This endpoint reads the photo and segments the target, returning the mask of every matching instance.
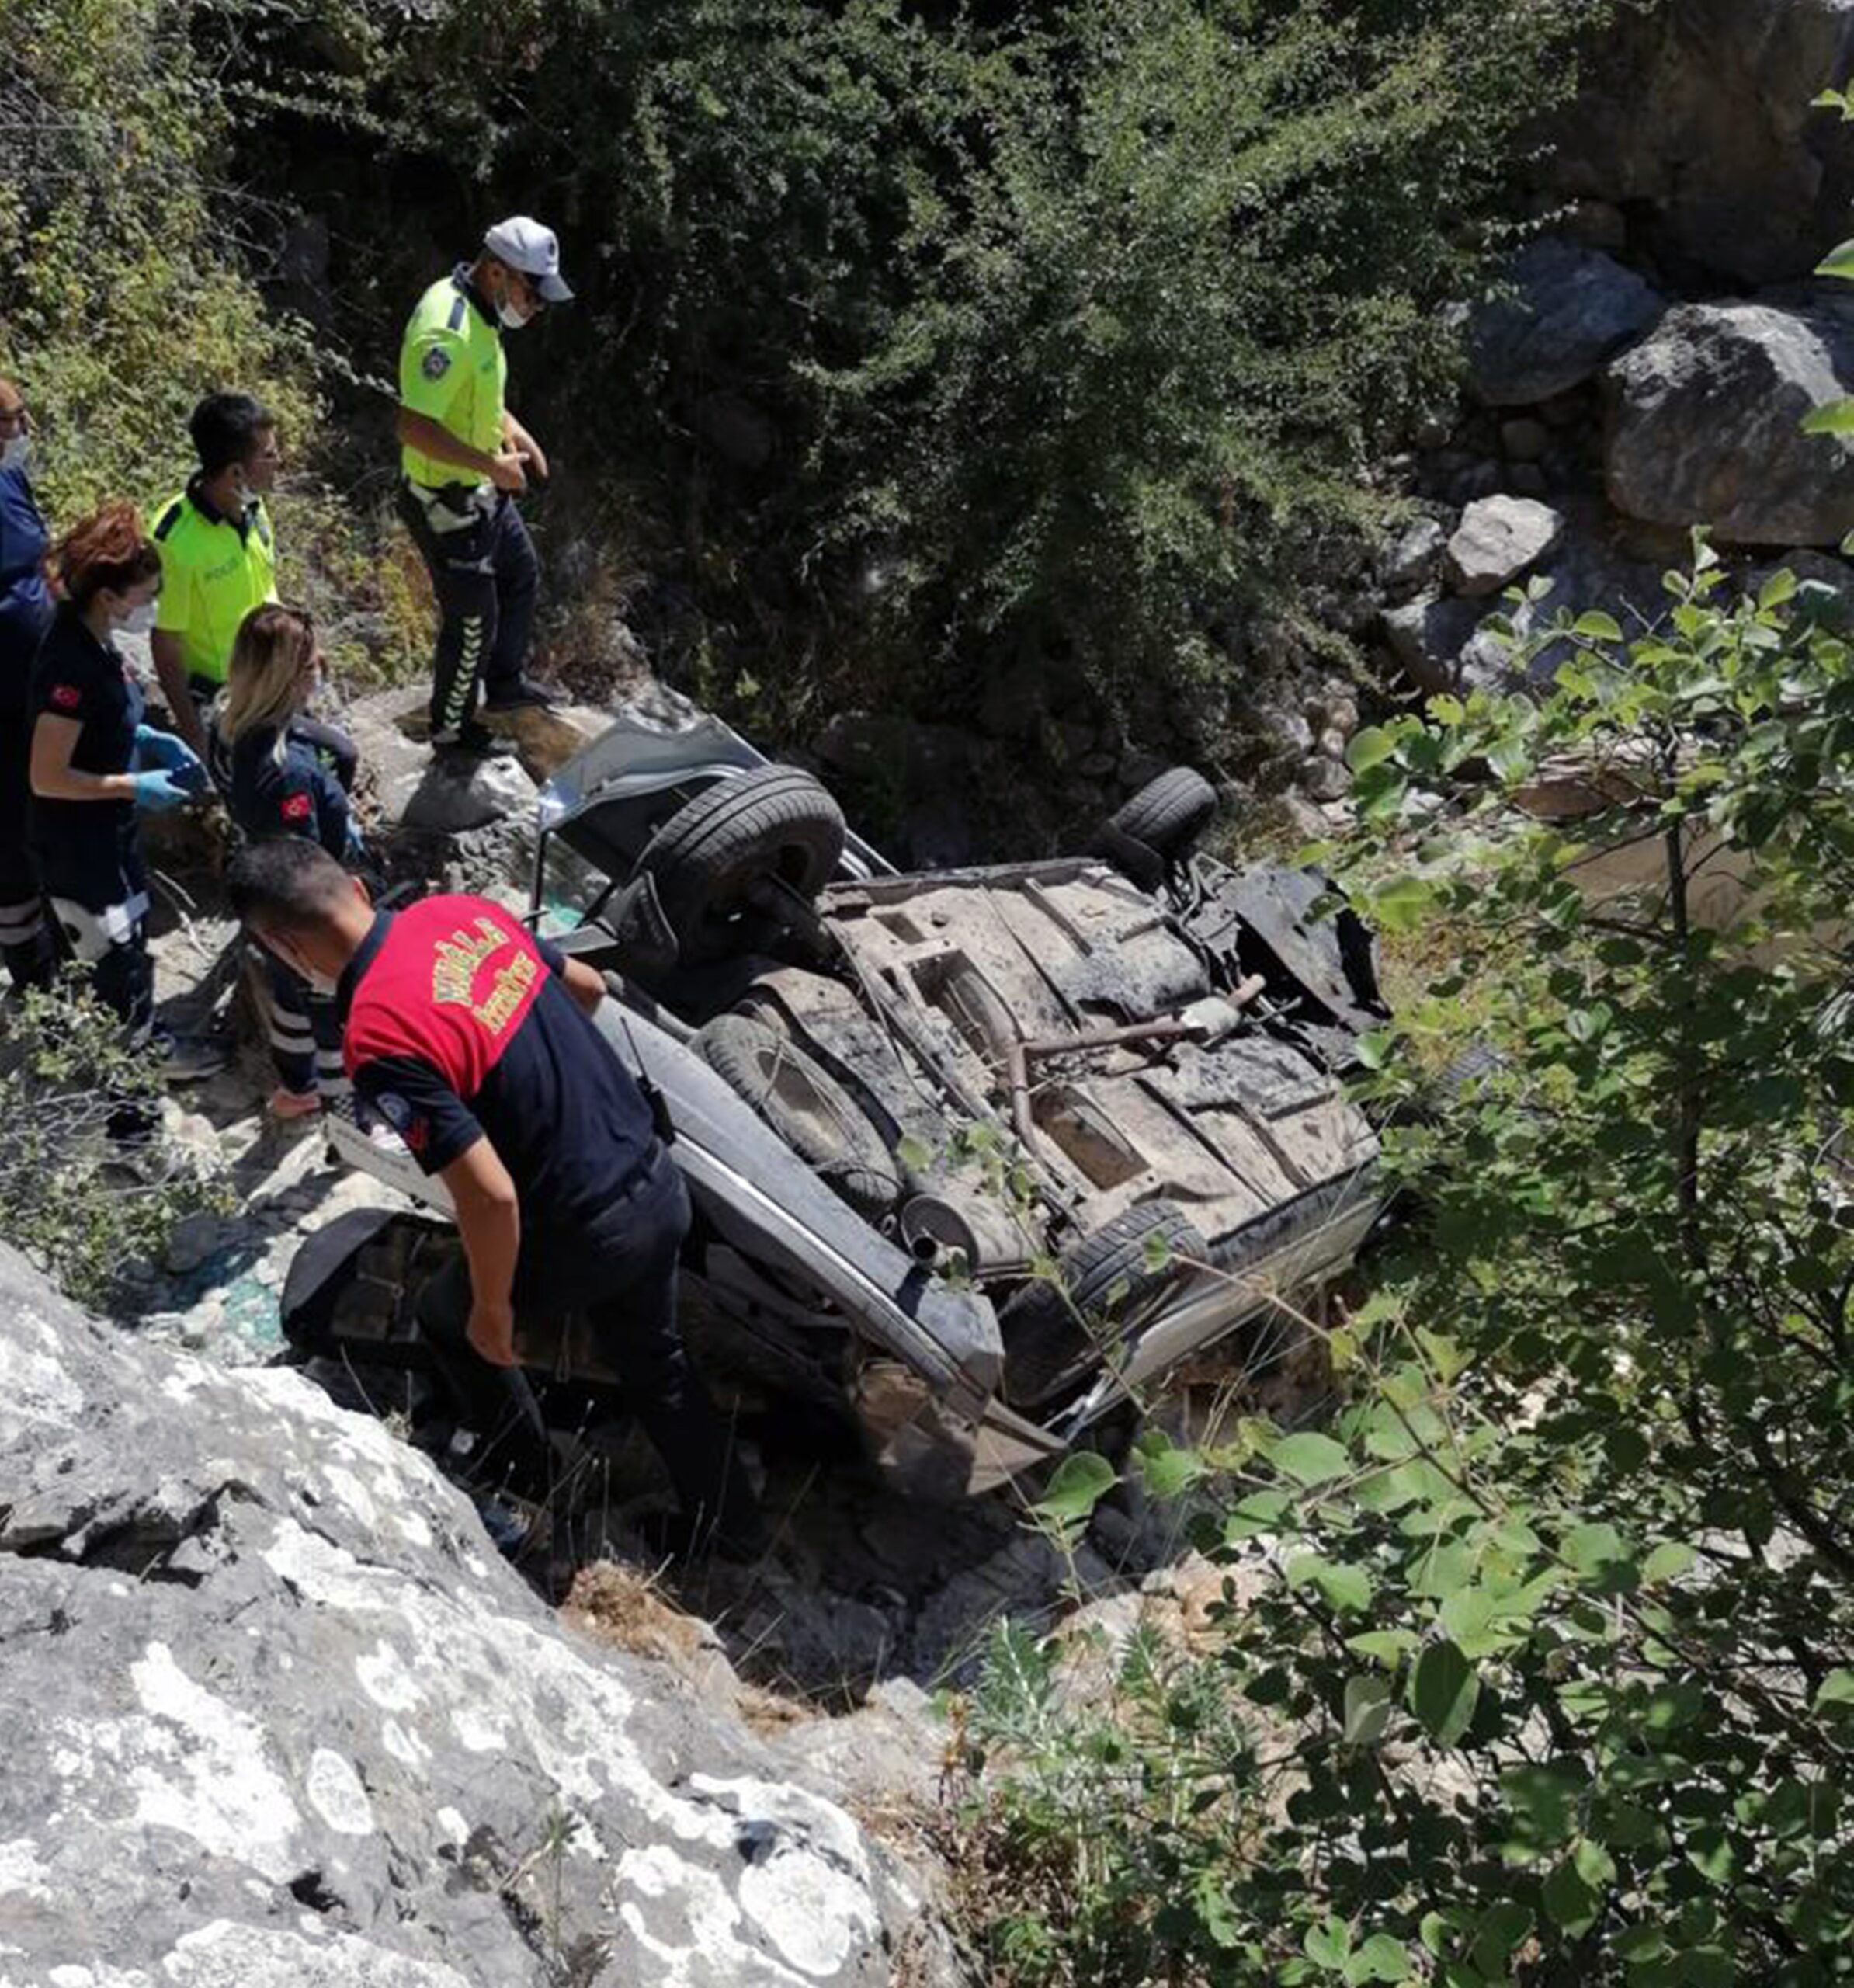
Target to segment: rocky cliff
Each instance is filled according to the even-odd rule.
[[[752,1983],[851,1988],[961,1979],[951,1945],[911,1879],[840,1809],[783,1773],[743,1727],[663,1667],[575,1637],[495,1555],[468,1503],[378,1421],[342,1411],[293,1371],[224,1368],[141,1343],[67,1305],[14,1253],[0,1253],[0,1988],[466,1988],[466,1984]]]

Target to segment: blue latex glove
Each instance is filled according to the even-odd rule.
[[[164,770],[158,769],[137,773],[134,777],[134,804],[137,809],[152,814],[163,813],[187,805],[191,796],[175,774]]]
[[[363,837],[354,818],[350,815],[346,825],[344,857],[349,863],[359,863],[366,859],[367,853]]]
[[[136,761],[138,770],[157,769],[177,772],[202,770],[202,762],[189,746],[179,737],[144,724],[137,726],[135,735]]]

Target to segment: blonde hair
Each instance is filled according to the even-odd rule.
[[[276,753],[280,760],[287,749],[286,725],[306,705],[310,692],[302,667],[315,651],[314,619],[306,610],[273,603],[253,608],[241,624],[230,661],[227,684],[215,703],[215,725],[228,747],[247,732],[269,725],[277,729]]]

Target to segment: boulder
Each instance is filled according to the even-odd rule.
[[[1431,694],[1478,687],[1512,688],[1520,680],[1508,645],[1484,624],[1496,613],[1522,636],[1555,620],[1561,609],[1574,616],[1596,609],[1609,612],[1627,631],[1637,631],[1655,620],[1669,604],[1661,584],[1662,566],[1631,558],[1606,527],[1598,506],[1585,502],[1568,511],[1561,537],[1535,569],[1529,584],[1540,587],[1540,597],[1515,607],[1484,598],[1442,598],[1432,593],[1383,614],[1383,629],[1393,656],[1416,687]],[[1532,683],[1547,683],[1568,651],[1555,643],[1541,653],[1529,673]]]
[[[663,1666],[575,1635],[495,1554],[468,1501],[378,1421],[342,1411],[293,1371],[221,1368],[124,1336],[66,1305],[10,1249],[0,1256],[0,1694],[1,1979],[242,1988],[453,1988],[710,1980],[782,1988],[870,1988],[963,1979],[937,1917],[898,1865],[842,1809],[803,1785],[801,1747],[777,1767],[758,1740]]]
[[[1469,334],[1470,382],[1477,398],[1492,407],[1519,406],[1553,398],[1592,378],[1610,357],[1651,330],[1665,308],[1665,301],[1643,280],[1600,252],[1553,238],[1530,243],[1512,260],[1504,275],[1510,291],[1482,305],[1473,316]]]
[[[1381,573],[1383,586],[1394,594],[1423,586],[1434,577],[1449,535],[1435,519],[1422,516],[1410,522],[1390,547]]]
[[[1537,134],[1547,182],[1558,193],[1627,206],[1634,236],[1651,238],[1661,254],[1746,283],[1766,283],[1804,275],[1845,228],[1847,201],[1854,188],[1854,130],[1811,103],[1825,85],[1841,83],[1854,61],[1854,0],[1673,0],[1673,5],[1616,9],[1613,24],[1579,68],[1585,87],[1571,103],[1548,113]]]
[[[360,697],[329,715],[356,739],[364,785],[371,784],[384,825],[453,836],[488,825],[513,813],[529,814],[539,785],[609,729],[610,714],[589,706],[539,707],[497,715],[491,721],[516,746],[513,759],[475,763],[434,761],[429,746],[428,692],[422,686],[404,686]]]
[[[1299,785],[1311,800],[1318,802],[1331,802],[1342,800],[1351,791],[1352,774],[1341,759],[1321,756],[1308,760],[1301,766],[1297,778]]]
[[[1523,496],[1489,496],[1468,506],[1447,545],[1444,565],[1447,577],[1458,593],[1470,597],[1495,593],[1529,569],[1553,548],[1563,533],[1564,516],[1547,505]]]
[[[1632,517],[1670,526],[1703,522],[1725,541],[1783,546],[1836,544],[1854,523],[1854,447],[1844,439],[1803,435],[1800,425],[1811,409],[1854,392],[1854,302],[1825,298],[1769,299],[1688,305],[1670,312],[1652,337],[1615,363],[1606,380],[1611,407],[1605,476],[1612,502]]]
[[[1562,610],[1573,617],[1592,610],[1606,611],[1631,636],[1658,620],[1670,604],[1661,583],[1662,567],[1629,559],[1593,514],[1576,517],[1560,544],[1532,577],[1540,594],[1515,608],[1502,607],[1502,616],[1520,638],[1556,621]],[[1484,625],[1470,634],[1457,653],[1460,686],[1511,689],[1522,682],[1547,686],[1571,649],[1561,641],[1547,645],[1521,676],[1509,646]]]
[[[1430,694],[1450,691],[1456,686],[1456,659],[1480,623],[1484,610],[1481,604],[1471,600],[1445,599],[1431,593],[1404,605],[1386,610],[1382,617],[1384,634],[1394,656],[1415,687]]]
[[[411,781],[380,787],[380,801],[386,820],[409,831],[453,836],[533,812],[540,790],[517,761],[512,759],[474,760],[433,758],[427,761]]]

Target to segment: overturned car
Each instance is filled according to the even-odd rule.
[[[1348,1267],[1384,1203],[1373,1128],[1342,1091],[1358,1034],[1384,1017],[1369,935],[1349,911],[1315,917],[1320,879],[1269,865],[1237,871],[1196,848],[1216,808],[1213,791],[1189,769],[1161,775],[1103,825],[1089,853],[904,876],[848,829],[832,795],[808,773],[770,763],[712,717],[667,727],[632,714],[565,766],[544,790],[529,916],[564,948],[606,972],[611,995],[598,1020],[616,1052],[661,1094],[696,1213],[686,1269],[761,1394],[841,1410],[877,1461],[921,1493],[953,1496],[984,1490],[1050,1457],[1231,1329]],[[416,1367],[415,1284],[445,1246],[438,1217],[360,1211],[306,1242],[285,1290],[285,1332],[300,1353]],[[580,1321],[523,1319],[517,1343],[536,1382],[579,1399],[610,1381]],[[441,1208],[443,1190],[400,1156],[343,1128],[335,1141],[354,1163]]]

